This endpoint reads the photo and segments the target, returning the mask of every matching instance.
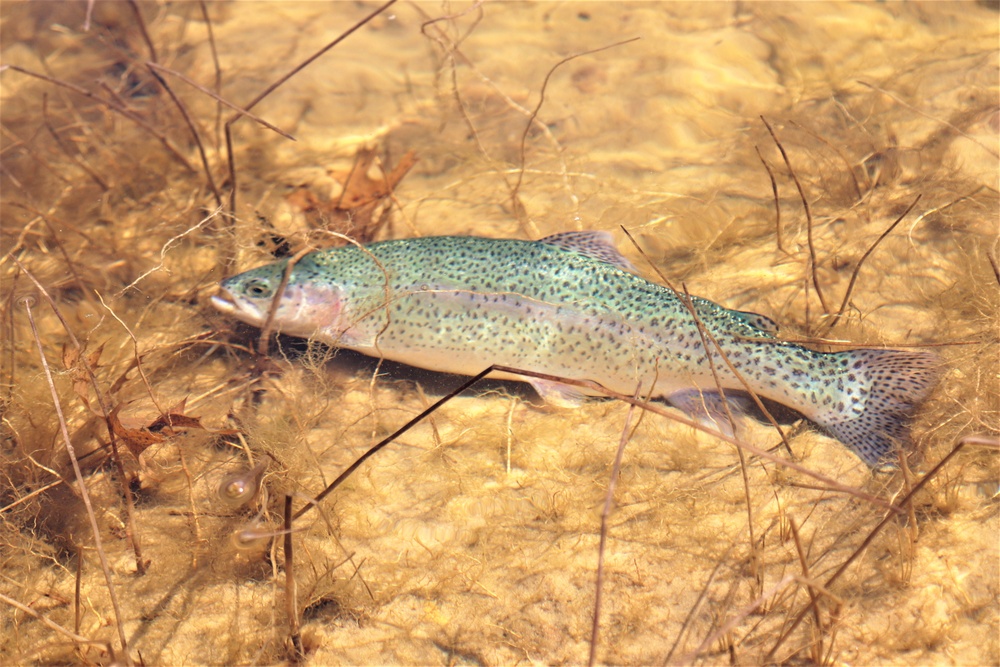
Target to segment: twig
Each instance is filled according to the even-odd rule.
[[[42,109],[43,123],[64,154],[77,164],[103,191],[107,192],[110,188],[106,181],[77,153],[72,152],[59,135],[59,134],[52,125],[48,115],[48,95],[43,93],[42,100]]]
[[[47,75],[37,73],[15,65],[5,64],[1,69],[9,69],[53,84],[67,89],[97,102],[128,119],[151,134],[155,138],[186,168],[193,173],[197,173],[197,171],[178,149],[162,134],[148,123],[139,115],[123,106],[120,102],[109,100],[83,88]]]
[[[879,506],[896,514],[900,514],[904,511],[898,506],[855,488],[840,483],[793,461],[783,458],[710,428],[697,421],[680,415],[674,410],[651,403],[635,400],[631,396],[613,391],[595,382],[579,380],[494,364],[491,368],[495,372],[513,374],[581,387],[635,405],[648,412],[654,413],[713,436],[741,448],[754,455],[796,471],[824,483],[829,490],[847,494]]]
[[[35,490],[0,508],[0,515],[29,500],[34,497],[42,494],[52,488],[53,488],[65,482],[61,478],[56,481],[50,483]]]
[[[216,185],[201,138],[189,113],[184,105],[159,73],[155,70],[155,64],[147,61],[147,67],[152,75],[168,94],[180,112],[191,133],[199,153],[203,168],[209,187],[213,194],[218,207],[222,207],[222,197]]]
[[[147,29],[146,24],[139,8],[135,0],[127,0],[132,9],[136,17],[141,34],[146,44],[150,54],[150,59],[155,63],[158,59],[156,51]]]
[[[702,604],[707,597],[709,589],[714,581],[717,574],[733,549],[732,544],[717,562],[702,588],[696,601],[689,610],[681,627],[676,636],[671,648],[662,664],[665,665],[671,664],[671,660],[683,637]]]
[[[936,117],[923,111],[895,95],[889,91],[878,86],[864,81],[858,80],[857,82],[863,86],[881,93],[889,97],[898,103],[926,118],[942,124],[985,150],[994,157],[1000,158],[1000,152],[997,151],[955,125],[945,120]]]
[[[421,25],[421,33],[442,45],[450,65],[451,79],[451,91],[461,115],[478,149],[489,163],[496,165],[496,161],[490,154],[479,135],[458,90],[458,83],[456,61],[465,65],[511,109],[527,117],[531,115],[530,111],[514,100],[476,67],[474,62],[459,49],[459,45],[483,18],[482,4],[485,0],[476,0],[468,9],[451,15],[432,19],[418,6],[413,5],[427,20]],[[568,170],[562,152],[562,148],[548,126],[540,122],[535,118],[533,125],[553,145],[559,165],[559,174],[562,180],[563,187],[574,206],[578,207],[578,198],[571,190]],[[474,10],[478,11],[477,18],[463,36],[453,42],[436,24],[442,21],[455,19],[469,13]],[[529,236],[537,236],[537,230],[533,222],[527,218],[523,204],[514,192],[510,197],[518,221],[529,225]],[[498,167],[497,172],[503,179],[509,190],[514,187],[506,176],[509,173],[507,169]],[[440,37],[431,36],[426,29],[431,25]],[[525,173],[531,173],[522,164],[519,171]]]
[[[86,0],[87,3],[86,8],[86,12],[84,22],[82,28],[83,32],[89,32],[90,28],[95,0]]]
[[[834,151],[847,168],[847,172],[850,176],[854,187],[857,201],[862,200],[863,196],[855,171],[849,159],[845,154],[843,150],[818,133],[794,121],[789,121],[790,125],[808,134]]]
[[[596,664],[596,657],[600,625],[600,617],[604,578],[604,564],[608,530],[608,522],[614,505],[614,494],[621,467],[624,451],[629,438],[632,419],[636,406],[632,403],[627,412],[606,493],[601,518],[601,524],[595,587],[594,607],[589,650],[588,665],[592,666]],[[638,401],[642,384],[640,381],[633,396]]]
[[[281,129],[256,115],[223,98],[219,94],[208,89],[189,78],[183,74],[177,71],[152,62],[146,62],[147,67],[159,71],[167,73],[179,79],[215,100],[220,104],[225,106],[275,132],[281,136],[292,141],[297,141],[294,136]]]
[[[52,621],[46,616],[23,604],[1,593],[0,594],[0,601],[5,603],[37,619],[50,628],[66,637],[75,643],[87,645],[104,645],[108,650],[110,654],[114,654],[112,648],[107,642],[89,639],[66,629],[60,625]]]
[[[727,355],[714,337],[705,328],[698,315],[686,286],[682,284],[683,290],[683,300],[694,320],[716,387],[718,391],[731,428],[735,434],[736,423],[719,377],[712,355],[709,339],[733,374],[737,376],[752,396],[753,391],[729,360]],[[748,522],[748,528],[752,569],[758,587],[763,585],[763,574],[755,535],[750,484],[745,455],[742,449],[737,447],[744,489]],[[791,453],[790,446],[782,430],[764,407],[762,402],[756,397],[757,402],[777,430],[787,450]]]
[[[214,37],[214,33],[205,0],[199,0],[199,4],[203,18],[205,22],[208,36],[208,41],[212,58],[215,78],[214,83],[215,91],[216,95],[221,97],[222,75],[219,59]],[[221,115],[222,111],[221,106],[217,105],[216,112],[214,137],[216,150],[220,150],[220,143]]]
[[[259,357],[268,357],[268,345],[275,316],[295,265],[301,259],[314,249],[305,247],[290,258],[283,272],[281,280],[270,302],[266,318],[261,328],[256,351]]]
[[[71,258],[60,238],[60,234],[46,215],[41,215],[40,218],[48,229],[52,237],[52,241],[59,250],[66,264],[66,268],[73,277],[79,289],[84,290],[88,287],[76,268],[76,264]]]
[[[79,634],[82,620],[82,597],[81,593],[82,585],[82,577],[85,551],[82,545],[79,545],[77,549],[77,557],[75,577],[74,600],[74,632]]]
[[[697,657],[711,644],[734,628],[769,599],[778,593],[788,585],[797,579],[796,575],[788,574],[773,586],[759,595],[752,603],[714,632],[705,638],[699,646],[688,655],[681,657],[679,664],[693,664]]]
[[[122,651],[127,665],[133,665],[128,646],[128,641],[125,634],[121,611],[107,558],[104,552],[100,531],[83,474],[73,445],[71,441],[61,404],[44,351],[31,308],[34,297],[28,297],[22,300],[22,304],[25,308],[52,398],[64,444],[72,464],[80,495],[86,509],[96,548],[104,575],[110,600],[113,608],[118,635],[122,645]]]
[[[153,273],[163,269],[167,251],[179,240],[200,229],[222,212],[221,206],[209,214],[195,225],[176,235],[167,240],[161,248],[159,253],[160,261],[157,265],[143,273],[115,295],[116,299],[125,294],[128,290],[133,288],[141,281]]]
[[[310,509],[315,506],[339,486],[359,467],[370,457],[402,435],[455,396],[466,390],[494,370],[494,366],[490,366],[460,385],[411,419],[389,436],[370,448],[358,458],[308,504],[302,508],[293,517],[297,519],[301,517]]]
[[[293,658],[297,663],[305,657],[300,631],[300,626],[298,613],[297,586],[294,578],[292,497],[286,494],[284,505],[284,534],[283,538],[285,571],[285,608],[289,626],[289,635],[294,652]]]
[[[756,153],[767,173],[771,184],[774,201],[776,218],[775,220],[776,230],[776,241],[778,250],[787,253],[783,245],[783,238],[781,220],[781,210],[778,189],[775,177],[770,166],[764,158],[758,146],[754,145]]]
[[[818,598],[814,590],[813,586],[807,583],[806,587],[810,600],[810,608],[812,609],[817,630],[819,634],[818,643],[813,645],[815,647],[812,657],[814,663],[821,664],[822,646],[822,621],[820,611],[818,605]],[[803,549],[798,529],[793,518],[789,515],[787,517],[795,545],[801,568],[803,581],[807,582],[811,580],[806,555]]]
[[[905,210],[875,241],[862,256],[855,267],[850,280],[841,305],[838,311],[830,320],[826,330],[832,330],[836,325],[844,314],[848,306],[858,275],[863,264],[881,242],[892,232],[917,204],[923,196],[918,194],[914,200]]]
[[[138,340],[132,331],[125,323],[104,300],[99,291],[94,292],[101,304],[123,328],[133,342],[133,356],[138,370],[148,394],[159,415],[166,419],[169,424],[169,416],[163,409],[158,402],[150,382],[145,372],[141,359],[142,356],[139,351],[139,344]]]
[[[704,339],[706,335],[713,344],[733,375],[738,379],[754,401],[757,406],[777,432],[790,456],[794,456],[786,435],[757,394],[740,372],[733,365],[725,352],[714,337],[705,328],[698,315],[690,295],[688,294],[685,285],[683,293],[677,290],[650,259],[638,244],[627,229],[622,224],[620,227],[633,245],[639,251],[661,279],[675,294],[686,307],[691,315],[702,339],[702,343],[707,355],[709,349]],[[722,390],[717,376],[714,372],[714,364],[710,363],[716,384]],[[727,404],[726,409],[731,423],[735,428],[735,423],[732,418]]]
[[[506,373],[585,388],[628,403],[643,410],[659,415],[708,434],[743,449],[752,454],[796,471],[823,483],[825,489],[850,495],[898,514],[904,512],[898,506],[855,488],[840,483],[795,462],[780,457],[707,427],[697,421],[684,417],[669,409],[610,390],[594,382],[578,380],[499,365],[492,365],[466,381],[411,419],[393,433],[374,445],[357,459],[306,506],[302,508],[294,515],[299,518],[333,491],[369,458],[396,439],[451,399],[493,372]]]
[[[142,557],[140,542],[135,528],[134,511],[134,497],[120,455],[117,436],[110,420],[110,409],[100,389],[96,376],[90,366],[86,362],[83,366],[101,408],[109,438],[113,461],[118,473],[123,495],[126,502],[126,534],[133,549],[138,574],[144,574],[148,565]],[[59,320],[81,358],[83,357],[83,347],[50,294],[31,272],[27,270],[17,258],[8,254],[21,271],[29,278],[46,300]]]
[[[970,199],[987,187],[982,185],[969,192],[969,193],[960,196],[940,206],[929,209],[920,214],[909,227],[907,234],[907,238],[911,245],[915,245],[912,236],[914,228],[930,215],[943,211],[967,199]]]
[[[813,220],[809,203],[802,186],[791,164],[786,151],[768,121],[761,115],[760,117],[779,150],[797,189],[804,208],[807,221],[807,240],[809,252],[811,278],[824,313],[828,314],[829,310],[818,279],[816,253],[813,238]]]
[[[901,508],[905,508],[912,500],[915,495],[967,444],[972,444],[974,435],[959,441],[948,454],[929,471],[904,497],[899,503],[893,505],[893,511],[887,513],[885,517],[876,525],[861,544],[855,550],[827,580],[822,587],[829,588],[867,548],[887,524],[897,516]],[[771,663],[776,652],[798,626],[809,612],[812,607],[808,606],[802,610],[785,630],[762,661],[764,663]]]
[[[517,209],[519,206],[518,194],[522,184],[525,171],[525,156],[527,136],[545,100],[545,94],[550,78],[559,67],[573,60],[586,55],[591,55],[639,40],[641,37],[633,37],[619,42],[574,54],[564,58],[551,67],[544,78],[540,91],[538,102],[529,115],[526,125],[521,137],[519,153],[520,167],[517,179],[511,191],[511,200]],[[524,210],[521,205],[519,210]]]

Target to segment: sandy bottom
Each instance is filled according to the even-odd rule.
[[[86,2],[3,3],[0,332],[0,662],[12,663],[232,664],[302,660],[310,664],[447,664],[586,663],[592,647],[598,663],[1000,664],[1000,463],[998,459],[998,17],[995,3],[677,3],[397,4],[285,82],[231,127],[231,163],[224,129],[235,113],[210,95],[245,108],[266,88],[377,7],[366,3],[208,3],[96,3],[87,28]],[[461,379],[388,364],[289,338],[265,339],[211,308],[218,280],[283,255],[340,242],[441,234],[530,238],[572,229],[607,229],[638,267],[733,309],[759,311],[781,324],[783,335],[826,350],[865,345],[932,347],[942,356],[943,379],[913,425],[917,452],[907,473],[873,474],[840,444],[802,422],[787,429],[797,468],[747,455],[719,439],[619,401],[594,399],[576,410],[547,407],[524,384],[491,382],[453,398],[378,453],[317,505],[312,500],[356,458],[460,384]],[[626,445],[606,524],[598,632],[593,635],[602,521],[616,450]],[[780,444],[773,428],[748,422],[743,439],[760,450]],[[79,459],[82,488],[67,453],[67,439]],[[284,531],[286,501],[299,516]]]

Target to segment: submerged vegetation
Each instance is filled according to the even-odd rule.
[[[1000,661],[1000,546],[998,175],[1000,118],[996,11],[987,4],[467,4],[172,3],[101,2],[5,3],[0,9],[2,104],[0,263],[0,613],[4,661],[151,664],[307,661],[327,663],[674,663],[850,662],[996,664]],[[443,234],[538,238],[567,229],[607,229],[649,278],[782,323],[781,336],[823,351],[863,346],[932,349],[943,359],[942,381],[916,418],[916,454],[897,471],[874,473],[830,438],[807,428],[751,424],[737,441],[701,432],[664,406],[622,396],[569,410],[544,408],[523,385],[432,374],[245,327],[214,311],[209,302],[222,278],[274,259],[342,243]]]

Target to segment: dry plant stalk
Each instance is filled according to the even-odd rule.
[[[626,416],[611,472],[609,477],[607,489],[601,515],[600,538],[596,571],[593,619],[589,647],[588,665],[596,665],[600,623],[601,604],[603,592],[605,551],[607,543],[608,531],[608,522],[613,510],[614,500],[614,494],[621,468],[625,448],[631,433],[631,424],[635,408],[634,404],[629,406]],[[641,384],[639,384],[633,397],[638,401]]]
[[[41,363],[51,394],[65,448],[73,468],[77,485],[77,490],[85,506],[95,546],[104,576],[108,593],[114,612],[114,617],[121,646],[121,654],[126,664],[131,667],[134,663],[130,654],[128,640],[125,633],[121,609],[109,565],[103,547],[101,533],[83,474],[73,445],[71,441],[62,407],[36,326],[32,308],[33,297],[27,297],[22,302],[29,320]],[[21,609],[21,604],[14,605]]]
[[[826,303],[817,273],[817,256],[813,236],[813,219],[809,203],[802,186],[792,166],[786,150],[778,138],[773,129],[764,116],[759,116],[774,141],[781,154],[783,160],[796,187],[806,215],[807,233],[807,242],[809,253],[809,264],[808,268],[812,284],[823,309],[824,314],[829,314],[829,308]]]

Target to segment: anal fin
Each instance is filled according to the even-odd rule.
[[[531,379],[529,382],[546,403],[557,407],[566,408],[577,408],[584,402],[586,395],[579,388],[569,385],[552,381],[540,379]]]
[[[666,398],[670,404],[679,409],[693,419],[732,438],[736,430],[736,424],[731,423],[726,410],[727,403],[734,419],[738,419],[739,415],[746,413],[751,404],[750,399],[735,392],[733,396],[724,397],[717,391],[693,389],[688,389],[673,393]]]

